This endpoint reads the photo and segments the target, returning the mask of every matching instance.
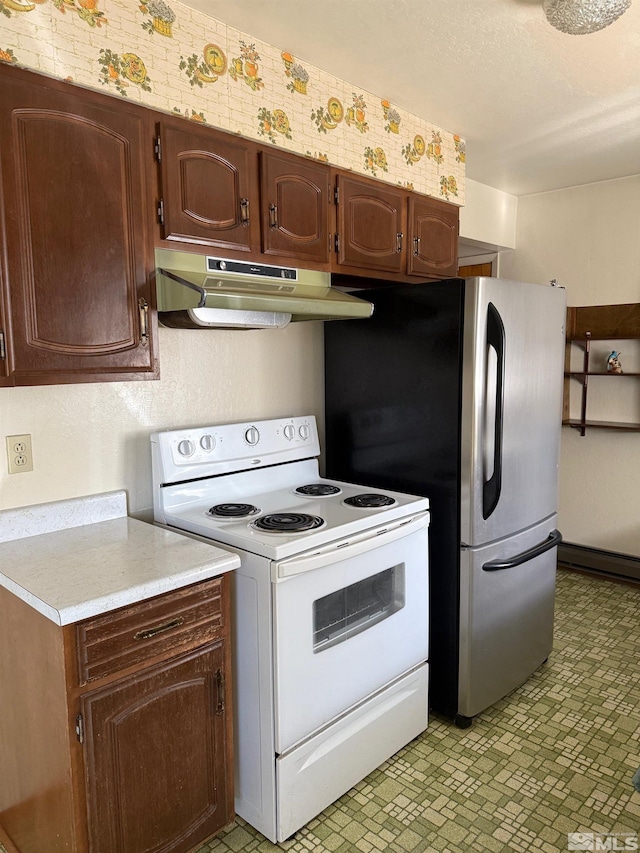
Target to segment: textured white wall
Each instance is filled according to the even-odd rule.
[[[518,198],[517,249],[502,259],[500,276],[545,283],[554,278],[566,288],[569,306],[640,302],[640,175],[626,178]],[[582,438],[576,430],[565,427],[562,432],[559,526],[566,541],[640,556],[640,434],[591,429]],[[640,379],[628,378],[617,380],[591,380],[589,394],[598,418],[613,420],[617,417],[640,421]],[[594,344],[594,350],[621,349],[624,366],[638,370],[638,348],[633,342],[623,341],[618,345]],[[606,389],[598,388],[597,382],[606,382]]]
[[[460,237],[470,240],[512,249],[516,247],[516,228],[518,199],[514,196],[467,178],[466,185],[465,206],[460,209]]]
[[[238,331],[160,329],[161,380],[0,389],[0,434],[3,443],[0,461],[0,510],[123,488],[128,492],[129,511],[136,514],[152,506],[149,434],[156,430],[292,415],[310,414],[323,415],[323,345],[322,322],[295,323],[283,330]],[[33,435],[34,472],[8,475],[4,436],[25,433]]]

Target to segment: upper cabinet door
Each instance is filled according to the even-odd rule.
[[[248,253],[259,249],[259,198],[257,182],[257,147],[249,141],[205,128],[196,128],[183,119],[162,118],[159,123],[159,153],[161,165],[162,205],[161,224],[162,236],[165,240],[184,242]]]
[[[361,179],[345,175],[337,175],[337,261],[340,266],[351,266],[357,268],[395,273],[404,273],[404,243],[406,192],[381,184],[365,178]]]
[[[0,78],[0,160],[6,253],[6,288],[9,294],[10,324],[7,347],[8,372],[12,384],[40,384],[158,377],[154,336],[151,326],[151,249],[145,204],[145,164],[146,114],[143,108],[13,69],[3,69]]]
[[[411,195],[409,201],[409,239],[407,247],[408,261],[407,270],[409,274],[424,276],[437,276],[442,278],[457,275],[458,233],[459,210],[456,206],[434,199]]]
[[[329,216],[330,170],[328,166],[291,155],[270,151],[262,151],[260,156],[262,224],[262,253],[328,265],[330,255],[329,242]]]

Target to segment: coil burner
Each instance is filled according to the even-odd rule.
[[[397,501],[393,498],[387,495],[376,493],[364,493],[345,499],[343,503],[349,506],[360,508],[377,508],[386,507],[394,505]]]
[[[222,519],[230,519],[241,518],[260,513],[260,509],[251,504],[239,503],[223,503],[211,507],[208,511],[211,516]]]
[[[298,487],[294,490],[296,494],[309,497],[325,497],[340,494],[342,490],[338,487],[327,483],[313,483]]]
[[[324,526],[325,522],[321,517],[311,515],[303,513],[275,513],[262,516],[251,524],[256,529],[267,532],[280,533],[288,533],[309,532]]]

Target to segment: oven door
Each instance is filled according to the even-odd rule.
[[[323,549],[322,564],[318,565],[318,554],[295,557],[274,565],[275,574],[282,579],[273,584],[276,752],[283,753],[428,657],[428,512],[416,518],[370,531],[365,539],[337,543],[330,549]]]

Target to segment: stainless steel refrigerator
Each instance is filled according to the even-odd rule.
[[[432,709],[454,719],[461,728],[470,724],[473,717],[518,687],[546,660],[552,648],[557,547],[561,537],[556,528],[558,469],[561,421],[566,297],[562,288],[482,277],[367,289],[357,294],[374,304],[373,318],[325,323],[325,475],[372,487],[429,496],[431,508],[429,556],[430,586],[430,689]]]

